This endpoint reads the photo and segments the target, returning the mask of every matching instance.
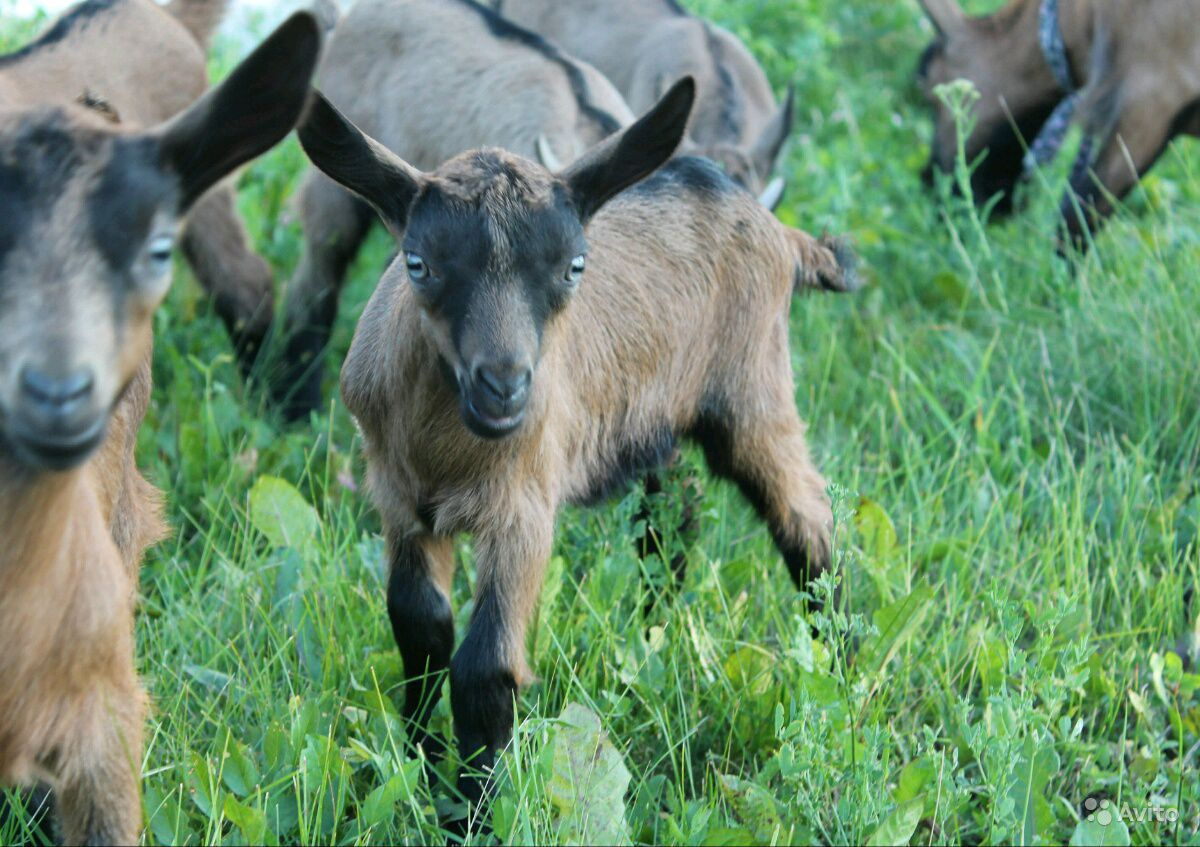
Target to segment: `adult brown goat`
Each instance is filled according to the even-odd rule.
[[[953,170],[957,139],[953,114],[933,94],[934,86],[960,78],[971,80],[982,95],[974,110],[975,126],[964,145],[968,162],[987,152],[972,176],[974,199],[984,203],[1002,192],[1000,211],[1011,209],[1012,189],[1035,161],[1047,159],[1055,150],[1070,120],[1081,127],[1085,138],[1071,171],[1069,189],[1060,206],[1069,241],[1085,247],[1089,235],[1113,210],[1113,200],[1124,198],[1179,134],[1200,135],[1200,38],[1196,38],[1196,4],[1181,0],[1010,0],[997,13],[968,18],[954,0],[921,0],[939,34],[922,58],[918,75],[935,111],[935,129],[929,169]],[[1026,157],[1022,139],[1034,147],[1032,158]]]
[[[400,241],[403,253],[384,274],[361,319],[342,373],[342,394],[364,433],[370,492],[383,517],[390,565],[387,608],[408,678],[404,708],[417,744],[430,745],[426,725],[449,667],[452,705],[462,758],[487,768],[511,735],[515,689],[529,678],[524,641],[552,545],[557,510],[565,502],[590,502],[668,456],[679,436],[699,441],[713,470],[736,481],[767,522],[797,585],[805,585],[830,562],[830,510],[825,481],[811,460],[795,404],[788,340],[788,315],[795,285],[843,290],[851,282],[834,249],[780,223],[710,161],[687,156],[667,162],[682,138],[695,94],[689,77],[675,85],[649,113],[557,174],[503,150],[485,149],[462,154],[430,173],[421,173],[366,136],[319,96],[300,130],[301,143],[317,166],[368,201]],[[456,654],[449,596],[456,533],[473,533],[478,569],[475,615]],[[483,783],[464,774],[461,788],[472,801],[482,797]]]
[[[793,124],[795,91],[790,87],[782,105],[777,105],[769,81],[757,61],[737,37],[730,32],[690,14],[674,0],[493,0],[493,6],[504,16],[539,33],[600,69],[613,81],[635,112],[650,108],[674,80],[689,74],[697,80],[697,103],[681,152],[706,156],[721,164],[734,181],[759,197],[765,206],[774,209],[783,197],[784,179],[770,176]]]
[[[145,548],[163,534],[156,491],[138,472],[133,457],[137,432],[149,402],[152,317],[170,283],[173,249],[185,216],[214,184],[282,139],[300,118],[321,44],[316,20],[304,13],[291,18],[220,85],[175,117],[197,77],[194,65],[169,58],[203,60],[197,45],[176,21],[147,0],[86,3],[56,25],[19,67],[59,67],[39,50],[72,56],[82,67],[42,79],[10,98],[13,75],[2,76],[0,121],[0,680],[0,784],[50,783],[67,843],[136,844],[142,819],[138,788],[145,699],[134,670],[134,612],[139,564]],[[93,99],[74,102],[85,82],[106,94],[103,109]],[[172,81],[181,87],[173,101],[155,98]],[[139,67],[139,56],[164,52]],[[141,125],[147,115],[165,119]]]

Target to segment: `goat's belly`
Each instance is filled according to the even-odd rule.
[[[575,490],[570,493],[568,499],[572,504],[586,506],[599,504],[628,488],[637,479],[669,462],[676,452],[677,439],[674,433],[664,429],[644,439],[619,445],[595,462]]]

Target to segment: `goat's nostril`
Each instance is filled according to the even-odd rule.
[[[475,368],[475,378],[498,400],[505,403],[510,402],[522,395],[531,383],[532,371],[527,368],[509,368],[495,369],[481,364]]]
[[[85,397],[90,394],[94,385],[94,377],[90,370],[84,369],[63,377],[53,377],[27,366],[21,373],[21,384],[23,392],[30,400],[44,406],[64,407]]]

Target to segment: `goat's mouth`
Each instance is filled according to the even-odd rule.
[[[498,416],[481,411],[468,395],[463,400],[462,416],[465,424],[470,431],[481,438],[495,440],[507,437],[519,429],[524,420],[525,414],[524,406],[511,413]]]
[[[34,470],[61,472],[73,469],[84,463],[102,443],[106,435],[108,418],[102,415],[89,424],[71,431],[35,431],[20,424],[18,420],[11,421],[4,438],[18,461]]]

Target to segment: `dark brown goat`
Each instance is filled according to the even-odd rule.
[[[1060,0],[1045,9],[1061,31],[1064,80],[1059,81],[1039,38],[1039,23],[1046,0],[1012,0],[994,14],[968,18],[953,0],[922,0],[939,33],[922,58],[919,76],[935,110],[935,128],[930,165],[948,173],[953,167],[957,140],[953,116],[933,95],[934,86],[960,78],[971,80],[982,95],[974,110],[975,128],[964,144],[968,161],[988,153],[973,175],[974,199],[983,203],[1003,191],[1002,211],[1010,207],[1012,190],[1024,172],[1024,142],[1032,144],[1055,109],[1069,94],[1064,82],[1079,90],[1073,119],[1085,135],[1061,209],[1069,239],[1079,247],[1086,243],[1088,233],[1113,211],[1113,200],[1124,198],[1177,134],[1200,135],[1200,38],[1196,38],[1196,4],[1180,0]]]
[[[678,437],[700,442],[714,471],[735,480],[768,524],[797,586],[825,570],[830,558],[830,505],[796,410],[788,341],[788,315],[795,284],[844,289],[849,280],[833,249],[783,225],[709,161],[686,156],[666,163],[682,137],[695,93],[690,78],[678,84],[643,119],[602,143],[559,174],[495,148],[465,153],[429,173],[421,173],[370,139],[319,97],[300,131],[301,142],[318,168],[368,200],[400,241],[403,253],[384,274],[364,313],[342,373],[342,393],[364,433],[370,490],[384,521],[390,565],[388,611],[409,679],[404,713],[413,723],[415,744],[430,744],[425,728],[445,670],[450,669],[452,706],[461,753],[486,769],[510,736],[515,688],[529,679],[524,637],[551,550],[557,510],[566,502],[590,502],[669,455]],[[456,533],[473,533],[479,571],[474,616],[463,643],[451,660],[454,637],[449,597]],[[479,799],[483,784],[464,776],[463,791]]]
[[[141,128],[139,120],[168,81],[192,85],[195,69],[166,62],[141,97],[135,73],[122,74],[130,56],[187,34],[148,2],[85,3],[76,13],[96,16],[91,26],[68,17],[54,50],[93,64],[93,77],[79,71],[78,79],[122,80],[104,89],[114,98],[106,109],[53,97],[40,104],[24,89],[19,103],[0,112],[0,680],[0,784],[47,781],[54,789],[67,843],[136,844],[142,820],[138,792],[145,699],[134,670],[133,614],[140,560],[146,547],[163,534],[156,490],[138,473],[133,456],[137,432],[149,402],[152,317],[170,283],[173,247],[184,216],[215,183],[286,136],[301,114],[320,47],[317,23],[307,14],[288,21],[220,85],[173,119]],[[91,31],[104,14],[103,40]],[[112,123],[108,111],[121,111],[121,122]],[[79,33],[82,53],[72,50]]]

